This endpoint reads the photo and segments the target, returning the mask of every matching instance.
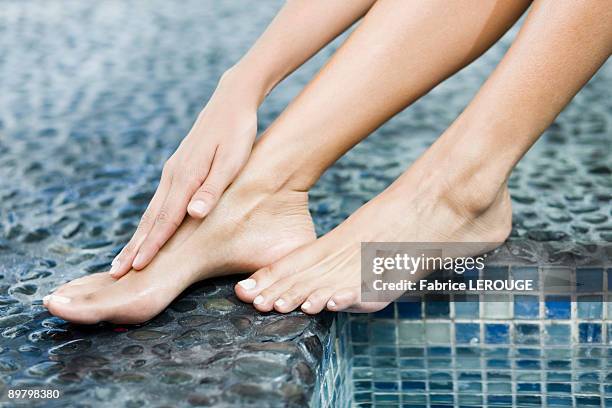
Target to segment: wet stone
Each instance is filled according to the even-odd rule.
[[[71,355],[78,354],[82,353],[90,348],[92,344],[91,340],[83,339],[77,339],[65,343],[55,347],[50,348],[48,352],[51,355],[58,355],[62,356],[65,355]]]
[[[192,329],[184,332],[178,336],[173,339],[173,343],[177,346],[181,348],[186,348],[200,343],[203,337],[201,332],[196,329]]]
[[[180,301],[173,302],[170,306],[171,309],[177,312],[181,312],[182,313],[191,311],[197,308],[197,302],[196,302],[192,300],[178,300]]]
[[[2,332],[2,336],[3,338],[12,339],[25,335],[30,331],[29,327],[24,325],[18,325],[6,329]]]
[[[5,373],[17,371],[20,367],[18,363],[9,358],[5,357],[0,357],[0,373]]]
[[[203,306],[206,311],[210,312],[227,313],[233,311],[237,306],[229,300],[224,298],[216,298],[214,299],[209,299],[204,302]]]
[[[144,350],[145,349],[141,346],[137,345],[132,345],[126,347],[122,349],[121,353],[124,355],[132,356],[142,354]]]
[[[32,376],[41,377],[45,377],[58,372],[64,368],[64,364],[61,362],[47,361],[31,366],[27,371],[27,373]]]
[[[64,329],[54,328],[50,328],[46,329],[42,329],[31,333],[28,337],[29,341],[34,343],[43,342],[61,342],[69,340],[73,338],[73,334],[69,331]]]
[[[251,378],[254,379],[258,378],[277,379],[286,374],[286,366],[282,363],[257,357],[243,357],[236,360],[233,368],[233,372],[242,377],[247,379]]]
[[[127,333],[127,337],[134,340],[143,341],[157,340],[168,336],[168,334],[157,330],[143,329],[137,329],[139,330],[134,330]]]
[[[24,295],[29,296],[33,295],[37,292],[38,288],[37,285],[29,283],[25,283],[27,284],[19,284],[12,287],[8,292],[12,295],[18,294],[16,295]]]
[[[178,319],[178,323],[182,326],[187,327],[195,327],[207,324],[216,321],[215,317],[204,315],[188,315]]]
[[[257,335],[260,339],[265,340],[284,341],[292,339],[300,335],[310,323],[310,319],[302,316],[285,316],[282,318],[277,320],[263,325],[257,328]]]
[[[172,371],[168,372],[164,372],[161,376],[161,382],[172,385],[178,384],[182,384],[187,383],[193,380],[192,376],[186,373],[178,371]]]
[[[25,313],[18,313],[20,314],[15,314],[3,317],[0,317],[0,328],[4,328],[21,324],[26,323],[32,320],[31,316]]]
[[[161,358],[169,358],[171,354],[171,348],[168,344],[164,343],[160,343],[162,344],[157,344],[152,347],[151,349],[152,353],[160,357]]]

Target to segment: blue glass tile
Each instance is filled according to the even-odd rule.
[[[542,403],[541,396],[531,395],[519,395],[516,399],[516,405],[520,407],[525,407],[529,406],[538,407],[542,406]]]
[[[506,266],[486,266],[482,272],[482,277],[487,279],[494,280],[507,280],[509,276],[509,268]]]
[[[603,292],[603,269],[589,268],[578,268],[576,271],[576,288],[577,292],[582,293]]]
[[[370,392],[355,392],[353,396],[354,400],[356,403],[365,402],[370,402],[372,399],[372,393]]]
[[[546,296],[545,301],[545,305],[546,317],[552,319],[569,319],[571,316],[571,302],[569,296]]]
[[[595,323],[579,323],[579,339],[580,343],[600,343],[602,339],[601,338],[602,331],[601,328],[601,324]]]
[[[376,381],[372,384],[374,385],[374,389],[378,391],[395,391],[399,390],[399,386],[397,382],[382,382]]]
[[[571,328],[569,325],[559,324],[552,324],[545,326],[545,343],[549,345],[559,345],[570,344],[571,338]]]
[[[456,342],[460,344],[471,343],[475,343],[479,342],[480,338],[480,325],[475,323],[456,323],[455,328]]]
[[[393,318],[395,317],[394,312],[394,303],[392,303],[388,305],[388,306],[381,310],[372,314],[376,318]]]
[[[601,406],[601,397],[597,396],[576,396],[576,405],[580,407],[593,406],[597,406],[597,407]]]
[[[550,394],[570,394],[572,390],[571,387],[571,383],[547,383],[547,392]]]
[[[424,391],[426,388],[426,383],[421,381],[402,381],[402,391]]]
[[[469,319],[479,318],[479,313],[480,307],[479,300],[477,295],[464,295],[460,296],[455,296],[455,300],[454,304],[455,308],[455,317],[458,318],[471,318]]]
[[[399,403],[399,395],[397,394],[376,394],[375,392],[374,397],[374,401],[377,403]]]
[[[548,407],[571,407],[573,406],[573,402],[571,397],[570,397],[569,397],[547,396],[547,403]]]
[[[539,288],[539,275],[537,267],[512,267],[511,272],[511,276],[516,280],[532,280],[534,289]]]
[[[489,406],[511,406],[512,404],[512,396],[510,395],[488,395],[487,398],[487,402]]]
[[[394,321],[378,320],[373,320],[370,325],[371,334],[370,343],[387,344],[396,344],[396,325]]]
[[[578,317],[581,319],[601,319],[602,315],[603,305],[601,296],[578,296],[577,299],[577,305]]]
[[[517,386],[517,392],[522,393],[533,393],[537,392],[539,393],[541,388],[539,383],[518,383]]]
[[[608,282],[607,286],[608,292],[611,292],[612,294],[612,269],[607,269],[606,273],[607,275],[607,282]]]
[[[454,400],[454,399],[453,395],[449,394],[432,394],[430,395],[430,399],[432,406],[432,408],[436,404],[444,404],[444,406],[449,406],[446,404],[453,404]]]
[[[516,363],[517,368],[525,370],[538,370],[541,368],[540,365],[540,361],[538,360],[517,360]]]
[[[539,300],[537,296],[521,295],[514,295],[514,316],[518,318],[526,318],[524,319],[539,318]]]
[[[539,332],[539,325],[535,324],[517,324],[515,327],[515,340],[517,344],[524,344],[528,345],[535,344],[539,344],[540,337]]]
[[[426,317],[431,318],[442,318],[449,317],[450,311],[450,304],[449,300],[445,297],[436,296],[435,298],[427,299],[425,306],[425,313]]]
[[[509,326],[506,324],[485,324],[485,342],[489,344],[504,344],[508,343],[509,337]]]
[[[369,328],[368,322],[360,320],[352,320],[351,323],[351,342],[366,342],[369,340],[368,331],[368,326]]]
[[[607,335],[608,343],[612,343],[612,323],[607,323]],[[608,318],[610,319],[611,317],[609,316]],[[612,383],[612,378],[611,381]]]
[[[421,318],[422,307],[422,303],[419,301],[409,301],[407,302],[400,302],[396,303],[397,310],[397,314],[399,319],[416,319]]]

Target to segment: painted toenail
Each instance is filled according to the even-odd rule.
[[[115,258],[112,262],[111,264],[111,268],[109,272],[112,276],[113,275],[117,272],[119,268],[121,263],[119,259]]]
[[[304,310],[306,310],[310,308],[312,304],[311,303],[310,301],[307,301],[303,303],[301,307]]]
[[[55,295],[50,295],[50,300],[65,304],[70,302],[71,300],[72,299],[63,296]]]
[[[332,300],[330,300],[327,305],[328,305],[329,308],[333,308],[336,307],[336,303]]]
[[[200,200],[199,200],[192,202],[189,207],[189,209],[193,212],[197,214],[204,214],[207,207],[205,202]]]
[[[250,279],[246,279],[239,282],[238,283],[240,286],[247,290],[251,290],[255,288],[257,283],[256,282],[254,279],[248,278]]]
[[[263,303],[264,299],[263,296],[259,295],[254,299],[253,304],[257,305]]]
[[[280,297],[277,301],[276,299],[275,305],[279,307],[282,307],[285,303],[286,302],[282,299]]]

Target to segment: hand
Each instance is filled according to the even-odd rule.
[[[257,133],[257,102],[250,103],[244,91],[233,84],[229,84],[222,79],[209,102],[199,115],[194,125],[176,151],[164,165],[159,185],[141,220],[135,233],[127,245],[113,261],[110,273],[114,278],[120,278],[132,268],[139,270],[145,267],[174,233],[181,223],[187,212],[194,218],[203,218],[212,210],[225,190],[234,179],[248,159]]]

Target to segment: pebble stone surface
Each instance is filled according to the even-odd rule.
[[[62,399],[44,406],[209,406],[213,405],[302,406],[310,401],[332,316],[308,317],[296,312],[286,316],[258,313],[232,296],[233,279],[208,281],[191,289],[154,320],[140,327],[104,325],[92,327],[74,326],[49,315],[39,301],[52,287],[82,275],[106,270],[110,261],[129,238],[156,186],[162,163],[171,154],[210,95],[220,74],[241,56],[273,16],[282,2],[212,1],[125,1],[89,2],[61,0],[56,2],[7,0],[0,7],[0,199],[0,404],[4,407],[7,388],[56,387],[63,391]],[[612,241],[611,69],[609,62],[573,101],[511,175],[510,187],[514,203],[513,239],[563,243]],[[452,122],[498,62],[515,34],[515,29],[482,58],[389,122],[330,169],[311,193],[311,207],[319,233],[326,232],[386,186]],[[268,126],[338,45],[337,40],[274,91],[260,111],[260,129]]]

